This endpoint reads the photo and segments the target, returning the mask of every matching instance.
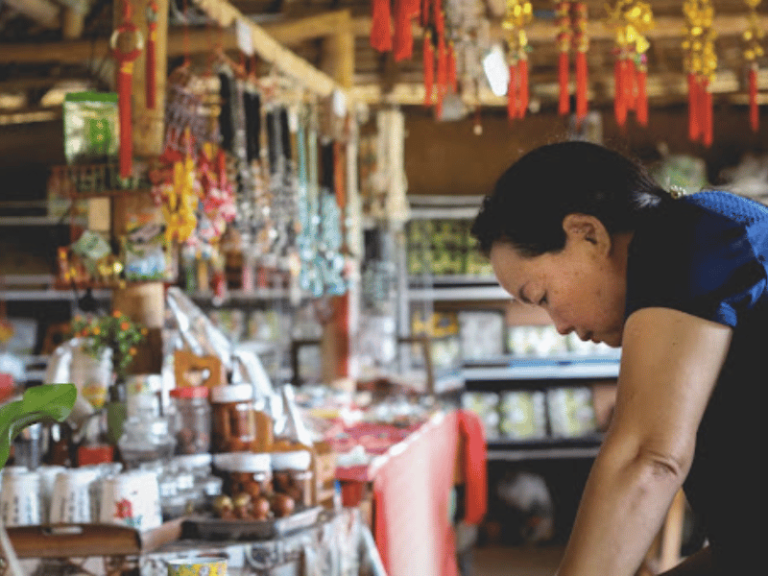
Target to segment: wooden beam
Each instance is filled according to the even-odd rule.
[[[660,17],[655,19],[656,24],[654,28],[646,33],[649,40],[662,39],[682,39],[685,34],[686,23],[682,17]],[[746,15],[715,15],[713,25],[718,37],[735,36],[741,35],[746,28],[748,23]],[[557,33],[557,27],[553,21],[537,20],[525,28],[530,43],[553,43]],[[586,36],[591,40],[613,40],[616,33],[599,20],[587,20]],[[370,35],[371,21],[370,15],[353,18],[353,29],[356,36],[366,36]],[[499,21],[494,21],[491,26],[490,36],[492,41],[500,41],[505,37]],[[768,29],[768,15],[759,15],[758,24],[761,29]],[[423,29],[414,22],[412,29],[415,38],[423,38]]]
[[[5,0],[5,4],[10,8],[33,20],[38,24],[46,28],[55,29],[61,27],[60,8],[49,0]]]
[[[390,93],[383,93],[379,82],[365,85],[357,85],[350,91],[353,98],[357,101],[373,104],[380,103],[402,105],[423,105],[425,94],[424,85],[415,83],[398,83]],[[650,75],[647,80],[647,91],[649,99],[672,97],[682,102],[687,101],[687,81],[684,75],[675,73]],[[722,71],[716,74],[715,79],[710,86],[713,94],[733,94],[742,90],[738,74],[732,71]],[[532,97],[553,101],[559,93],[559,85],[555,78],[539,78],[532,76],[530,89]],[[505,96],[500,97],[487,90],[480,90],[479,98],[471,94],[462,98],[467,105],[481,105],[485,107],[504,107],[508,104]],[[592,89],[588,95],[591,101],[607,102],[614,97],[614,88],[612,75],[606,75],[601,82],[603,89],[599,95]],[[768,90],[768,70],[759,70],[758,75],[758,90]]]
[[[93,59],[101,59],[110,57],[107,37],[91,40],[67,40],[59,42],[9,44],[3,44],[0,53],[0,64],[9,63],[43,63],[48,62],[77,63]],[[340,10],[291,21],[265,24],[262,29],[278,42],[287,46],[292,46],[308,40],[335,35],[345,25],[349,25],[350,19],[346,10]],[[220,41],[224,50],[233,50],[237,48],[235,35],[228,31],[220,34],[218,30],[200,29],[190,29],[188,37],[190,54],[209,53]],[[185,55],[185,45],[184,32],[180,29],[168,31],[168,42],[167,56],[176,57]]]
[[[263,28],[247,19],[233,6],[224,0],[195,0],[196,4],[210,17],[224,28],[228,28],[238,21],[244,22],[250,29],[253,48],[260,58],[268,63],[273,65],[286,75],[291,77],[312,92],[322,96],[329,96],[336,90],[346,92],[333,78],[317,69],[308,62],[283,46],[276,40]]]

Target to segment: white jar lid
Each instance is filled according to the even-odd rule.
[[[300,451],[282,452],[275,452],[271,453],[271,464],[273,470],[308,470],[311,463],[311,452],[304,450]]]
[[[200,454],[194,454],[177,456],[173,458],[173,462],[177,464],[181,469],[190,471],[197,468],[209,467],[212,463],[213,458],[210,453],[202,453]]]
[[[216,403],[245,402],[253,400],[253,389],[252,384],[237,384],[216,386],[211,389],[211,402]]]
[[[214,465],[220,470],[232,472],[268,472],[271,468],[271,461],[270,454],[266,453],[261,453],[234,452],[214,455]]]

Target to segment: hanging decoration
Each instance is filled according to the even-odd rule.
[[[410,59],[413,53],[413,44],[412,21],[420,17],[421,11],[420,0],[395,0],[394,14],[395,24],[395,28],[393,42],[393,54],[395,61]]]
[[[711,83],[714,79],[717,61],[714,45],[716,34],[713,28],[714,10],[711,0],[684,0],[683,9],[686,22],[686,37],[682,45],[686,52],[684,66],[687,73],[689,96],[689,138],[693,141],[700,141],[707,147],[711,146],[713,138],[713,128]]]
[[[510,77],[507,96],[508,100],[508,119],[524,118],[528,106],[529,96],[528,71],[528,60],[527,53],[530,49],[524,27],[532,22],[533,16],[532,3],[527,0],[507,0],[505,17],[502,23],[502,29],[506,31]]]
[[[744,57],[747,63],[748,69],[749,111],[750,125],[752,132],[757,132],[759,127],[759,112],[757,99],[758,89],[758,84],[757,80],[758,72],[758,68],[757,59],[763,56],[764,52],[761,42],[764,36],[764,31],[760,26],[757,12],[757,8],[760,4],[762,0],[744,0],[749,10],[747,29],[743,32],[744,48]]]
[[[556,16],[556,24],[558,28],[556,39],[559,52],[558,65],[559,98],[558,113],[561,115],[567,115],[570,111],[569,80],[569,53],[572,41],[572,34],[570,16],[570,3],[566,0],[556,2],[555,12]]]
[[[449,83],[455,93],[460,89],[465,99],[474,96],[479,99],[480,88],[487,82],[482,65],[483,56],[491,49],[490,24],[485,15],[486,6],[481,0],[444,0],[449,41],[449,49],[453,56],[449,58]],[[451,75],[450,66],[455,66],[456,85],[450,81]]]
[[[156,55],[156,50],[158,18],[158,6],[156,0],[148,0],[146,11],[146,18],[148,27],[145,72],[146,76],[145,87],[145,102],[148,109],[154,110],[157,106],[156,89],[157,84],[156,73],[157,68]]]
[[[586,55],[589,45],[589,40],[586,33],[587,11],[587,5],[583,2],[571,2],[572,45],[576,58],[575,66],[576,72],[576,117],[578,122],[583,121],[587,114],[588,108],[587,94],[588,74]]]
[[[647,84],[647,51],[650,46],[646,33],[654,27],[652,9],[649,3],[636,0],[618,0],[613,7],[607,7],[607,25],[615,29],[616,37],[616,58],[614,70],[614,112],[619,127],[624,127],[628,112],[634,110],[638,124],[647,127],[648,115]]]
[[[136,25],[131,21],[132,13],[132,8],[129,0],[125,0],[123,4],[122,22],[115,30],[110,39],[110,46],[113,56],[118,61],[118,76],[117,81],[120,133],[120,150],[119,154],[120,174],[121,178],[128,178],[132,171],[132,124],[131,109],[132,79],[134,62],[142,52],[144,40]]]
[[[387,52],[392,50],[392,38],[391,15],[390,0],[372,0],[372,18],[370,38],[370,43],[373,48],[380,52]]]

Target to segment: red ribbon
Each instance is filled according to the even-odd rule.
[[[521,58],[518,63],[518,69],[519,79],[518,83],[519,89],[519,95],[518,118],[522,119],[525,117],[529,102],[529,90],[528,67],[528,63],[526,58]]]
[[[373,0],[372,7],[372,19],[370,39],[371,46],[379,52],[384,52],[392,50],[391,12],[389,0]]]
[[[507,95],[507,104],[508,120],[511,121],[518,117],[518,105],[517,82],[517,66],[514,64],[509,64],[509,79]]]
[[[688,106],[689,116],[689,139],[694,142],[697,141],[701,132],[699,123],[698,114],[699,109],[698,100],[698,83],[695,74],[691,72],[687,75],[688,91],[688,96],[689,102]]]
[[[157,16],[158,8],[155,0],[150,0],[147,7],[148,37],[146,51],[146,64],[145,68],[146,82],[146,91],[145,102],[148,109],[154,110],[157,105],[156,101],[157,83],[156,51],[157,31]]]
[[[643,69],[637,71],[637,106],[636,110],[637,120],[640,125],[645,127],[648,123],[648,109],[647,86],[647,71]]]
[[[587,77],[588,73],[586,55],[585,51],[578,51],[576,55],[576,115],[578,122],[583,121],[587,114],[588,109],[587,90]]]
[[[748,72],[749,96],[749,106],[750,126],[753,132],[757,132],[759,127],[759,112],[757,98],[758,89],[757,76],[757,67],[755,63],[752,63]]]

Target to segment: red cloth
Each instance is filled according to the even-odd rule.
[[[462,438],[465,486],[465,516],[464,520],[467,524],[476,525],[481,522],[487,510],[487,451],[483,425],[478,415],[471,411],[460,409],[457,413],[459,433]]]
[[[456,561],[455,538],[449,515],[449,501],[453,486],[454,470],[459,427],[456,413],[450,413],[441,419],[431,421],[406,439],[398,450],[374,473],[374,536],[388,576],[458,576],[458,569]]]

